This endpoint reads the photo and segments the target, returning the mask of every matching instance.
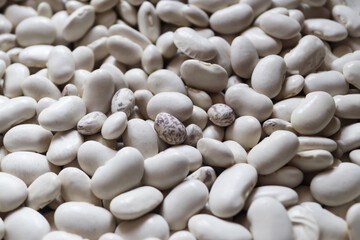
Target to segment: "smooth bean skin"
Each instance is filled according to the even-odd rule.
[[[237,214],[244,207],[245,201],[249,194],[251,192],[257,181],[257,174],[255,168],[248,164],[240,163],[236,164],[222,172],[215,181],[211,189],[209,197],[209,204],[211,212],[215,215],[222,218],[231,217]]]
[[[343,40],[347,37],[348,33],[345,27],[342,25],[332,20],[326,19],[320,19],[314,18],[316,19],[308,19],[304,21],[303,32],[307,34],[312,34],[322,39],[322,40],[331,41],[339,41]]]
[[[344,95],[338,95],[334,97],[335,104],[336,106],[336,110],[335,115],[338,117],[345,119],[358,119],[359,117],[359,110],[357,105],[356,104],[360,98],[360,94],[348,94]]]
[[[71,52],[70,49],[64,46],[56,46],[50,51],[48,61],[46,65],[48,69],[49,79],[55,83],[56,84],[62,84],[68,82],[73,75],[75,70],[75,62]]]
[[[228,167],[234,164],[235,163],[235,159],[233,154],[229,147],[228,147],[222,142],[214,139],[208,138],[201,138],[197,143],[197,149],[199,150],[203,157],[203,162],[207,165],[209,165],[215,167]]]
[[[252,148],[248,154],[248,163],[255,167],[259,174],[265,175],[270,174],[274,172],[279,169],[291,160],[295,155],[299,146],[299,142],[296,135],[288,131],[280,130],[275,132],[268,137],[262,140],[259,144]]]
[[[341,24],[344,25],[348,32],[351,37],[358,37],[360,36],[359,32],[360,28],[360,20],[359,16],[355,10],[355,9],[345,5],[337,5],[332,8],[332,15],[334,19],[335,20]]]
[[[316,200],[323,204],[330,206],[338,206],[346,203],[351,201],[360,195],[358,187],[360,179],[359,176],[360,167],[353,163],[341,163],[339,166],[320,173],[314,177],[311,183],[310,187],[312,194]],[[344,182],[346,182],[346,185],[340,184],[339,179]]]
[[[18,207],[19,206],[26,200],[27,196],[27,188],[25,183],[19,178],[10,174],[4,172],[0,172],[0,179],[1,179],[0,183],[2,191],[0,195],[0,212],[8,212]]]
[[[347,93],[349,89],[349,85],[345,80],[344,76],[340,73],[336,71],[324,71],[326,72],[313,73],[308,75],[305,79],[304,90],[305,94],[308,94],[309,92],[320,91],[324,91],[328,93],[333,96],[338,95],[342,95]]]
[[[66,20],[64,24],[63,33],[62,35],[65,40],[70,42],[78,40],[85,35],[85,34],[90,28],[93,24],[95,20],[95,12],[93,7],[91,6],[82,6],[74,11]]]
[[[293,235],[292,227],[291,222],[288,216],[285,208],[279,201],[272,198],[267,197],[263,197],[256,200],[251,204],[249,209],[247,213],[247,218],[251,224],[250,228],[253,235],[254,239],[292,239]]]
[[[282,168],[271,174],[267,175],[259,175],[258,179],[258,183],[260,186],[263,185],[275,185],[284,186],[288,187],[293,188],[299,185],[302,181],[304,177],[304,174],[298,169],[294,167],[290,166],[286,166]]]
[[[320,232],[318,223],[317,223],[315,218],[314,218],[309,210],[304,207],[300,205],[296,205],[288,209],[288,214],[293,226],[294,239],[296,240],[305,239],[319,239]]]
[[[346,220],[348,225],[349,231],[349,236],[351,240],[354,240],[360,237],[360,230],[359,232],[360,220],[359,216],[360,210],[360,204],[358,203],[357,203],[350,207],[350,208],[347,212],[346,216]]]

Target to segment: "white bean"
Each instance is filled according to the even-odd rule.
[[[351,240],[354,240],[360,237],[359,227],[360,225],[359,212],[360,214],[360,204],[358,203],[356,204],[354,204],[348,211],[346,215],[346,220],[348,225],[349,231],[349,236]]]
[[[1,179],[0,183],[2,191],[6,192],[6,194],[1,194],[0,197],[0,211],[3,212],[8,212],[18,207],[19,206],[26,200],[27,196],[27,188],[25,183],[19,178],[11,174],[6,173],[4,172],[0,172],[0,179]]]
[[[76,10],[68,16],[65,22],[62,35],[65,40],[70,42],[72,41],[80,40],[91,27],[93,24],[95,20],[95,11],[93,7],[91,6],[86,5],[86,6],[81,7]]]

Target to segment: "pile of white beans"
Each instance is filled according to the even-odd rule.
[[[343,0],[150,0],[0,0],[0,239],[5,240],[309,240],[360,240],[360,15],[355,8],[347,6]]]

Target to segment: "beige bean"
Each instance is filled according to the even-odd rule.
[[[1,183],[0,183],[2,191],[7,194],[1,194],[0,199],[0,211],[3,212],[8,212],[18,207],[19,206],[26,200],[27,196],[27,188],[25,183],[19,178],[11,174],[6,173],[4,172],[0,172],[0,175]]]
[[[27,77],[22,81],[21,85],[22,91],[25,96],[28,96],[33,98],[38,101],[44,97],[48,97],[57,100],[62,96],[59,89],[58,89],[56,85],[47,78],[42,76],[38,74],[34,74]]]
[[[112,199],[110,205],[110,210],[113,215],[120,219],[127,220],[132,220],[142,216],[153,210],[155,208],[161,203],[163,199],[163,195],[160,191],[153,187],[147,186],[143,186],[121,194]]]
[[[211,166],[216,167],[228,167],[234,164],[235,163],[235,159],[233,154],[229,147],[228,147],[223,143],[217,140],[209,138],[203,138],[199,140],[197,144],[197,148],[200,152],[202,154],[204,163]]]
[[[206,112],[201,108],[195,105],[194,104],[192,114],[190,118],[183,123],[186,125],[188,125],[193,123],[197,125],[203,130],[204,130],[208,121],[208,117]]]
[[[45,129],[38,125],[34,124],[22,124],[14,127],[7,131],[3,139],[3,144],[9,152],[24,151],[32,151],[40,153],[46,152],[49,148],[50,142],[53,136],[51,132]]]
[[[116,91],[122,88],[128,88],[128,84],[125,79],[123,72],[120,70],[116,64],[107,63],[103,63],[100,67],[100,69],[103,69],[110,73],[111,76],[115,85],[115,91]]]
[[[192,101],[194,105],[195,105],[202,108],[202,109],[207,110],[210,108],[213,103],[211,98],[209,94],[207,92],[193,88],[187,87],[186,90],[187,90],[187,94]]]
[[[1,169],[3,172],[11,174],[19,178],[24,181],[28,186],[38,177],[43,174],[47,172],[53,171],[57,171],[59,169],[51,165],[45,156],[37,153],[21,151],[8,154],[1,160]]]
[[[185,180],[192,180],[192,179],[201,181],[202,182],[206,185],[208,189],[210,189],[216,179],[216,175],[215,171],[212,167],[206,166],[202,167],[201,167],[191,174],[186,177]]]
[[[1,104],[0,105],[0,132],[3,133],[9,129],[10,127],[29,119],[31,119],[35,114],[36,106],[36,102],[33,98],[29,97],[15,97]]]
[[[291,188],[293,188],[301,184],[301,183],[303,179],[303,173],[298,169],[294,167],[290,166],[286,166],[282,168],[281,168],[273,173],[268,175],[259,175],[258,180],[258,184],[261,185],[276,185],[283,186]]]
[[[209,120],[215,124],[216,125],[221,127],[225,127],[230,125],[234,122],[235,118],[235,115],[233,111],[230,107],[225,104],[214,104],[209,108],[207,112],[209,117]]]
[[[300,75],[292,75],[290,76],[285,78],[281,89],[279,93],[275,98],[279,100],[292,97],[298,95],[303,89],[305,81],[304,82],[304,77],[303,77]]]
[[[141,47],[127,38],[121,36],[115,35],[114,36],[110,36],[107,40],[107,48],[109,52],[112,55],[116,58],[116,60],[122,63],[129,65],[133,65],[140,62],[143,52]]]
[[[62,204],[56,209],[54,217],[55,223],[58,229],[68,232],[80,235],[91,240],[95,240],[103,234],[107,232],[113,232],[115,228],[115,221],[113,217],[109,211],[103,208],[98,207],[88,203],[82,202],[67,202]],[[83,224],[78,224],[80,222]]]
[[[249,39],[244,36],[238,36],[232,41],[231,46],[231,65],[234,72],[239,76],[245,78],[250,78],[253,71],[255,67],[259,60],[259,58],[257,50],[253,44]]]
[[[91,180],[83,171],[77,168],[73,167],[65,167],[58,175],[61,186],[61,197],[67,202],[75,201],[76,202],[87,202],[96,205],[101,206],[100,200],[96,197],[94,195],[91,190],[90,185]]]
[[[160,212],[164,218],[169,224],[169,228],[172,230],[180,230],[185,228],[190,217],[204,207],[207,201],[208,197],[208,190],[204,183],[200,181],[196,180],[189,180],[180,184],[170,191],[170,192],[165,198],[162,204]],[[182,209],[179,211],[177,210]]]
[[[65,131],[70,129],[76,126],[77,122],[86,114],[86,107],[84,101],[80,98],[76,96],[66,96],[61,98],[55,103],[51,105],[40,113],[38,117],[38,120],[41,126],[51,131]]]
[[[3,91],[5,96],[13,98],[22,95],[22,90],[21,85],[25,78],[29,76],[30,73],[28,68],[24,65],[19,63],[15,63],[10,65],[6,68],[5,74],[5,78],[4,80]]]
[[[224,137],[224,128],[214,125],[211,124],[211,125],[206,126],[204,130],[203,131],[203,138],[209,138],[214,139],[220,141],[222,141]]]
[[[280,130],[285,130],[290,131],[296,134],[297,134],[295,130],[294,130],[292,126],[289,122],[282,119],[276,118],[272,118],[267,120],[262,124],[262,128],[264,132],[268,135],[270,135],[274,132]]]
[[[91,140],[84,142],[79,148],[77,152],[77,159],[81,169],[89,175],[92,176],[98,167],[103,166],[107,161],[115,156],[116,152],[116,151],[104,145],[99,142]]]
[[[43,174],[33,181],[28,188],[28,196],[26,202],[26,206],[33,208],[34,210],[38,210],[43,208],[56,198],[60,193],[61,184],[58,176],[55,173],[49,172]]]
[[[95,20],[95,11],[93,7],[91,6],[86,5],[77,9],[67,17],[66,21],[65,21],[62,35],[65,40],[70,42],[78,40],[82,38],[85,34],[91,27],[93,24]]]
[[[160,190],[164,190],[169,189],[175,186],[183,180],[188,175],[189,169],[189,163],[188,158],[181,153],[177,151],[164,151],[152,157],[145,159],[145,170],[144,175],[142,179],[142,184],[155,187]]]
[[[357,88],[359,89],[360,87],[360,76],[357,70],[360,65],[360,61],[350,61],[343,66],[343,74],[347,82],[353,85]]]
[[[122,135],[125,130],[127,126],[127,118],[125,113],[123,112],[116,112],[108,117],[104,122],[101,129],[101,133],[104,138],[109,140],[118,138]]]
[[[163,217],[157,214],[151,213],[133,221],[129,221],[120,223],[114,232],[125,240],[140,239],[145,239],[148,237],[156,237],[161,240],[166,240],[169,236],[169,227],[167,223]]]
[[[188,227],[190,231],[196,238],[200,240],[215,239],[219,239],[223,238],[230,239],[239,240],[241,239],[248,240],[252,239],[250,232],[244,227],[242,225],[227,221],[208,214],[197,214],[190,218],[188,223]]]
[[[249,115],[254,117],[258,119],[259,121],[263,121],[268,118],[271,114],[273,108],[273,104],[271,100],[266,96],[262,94],[258,93],[247,85],[245,84],[237,84],[227,89],[225,93],[225,100],[226,104],[232,108],[239,116],[245,115]]]
[[[78,131],[72,130],[62,132],[57,132],[52,139],[48,150],[46,154],[48,161],[54,164],[59,166],[67,164],[73,161],[76,157],[79,148],[84,141],[83,137]]]
[[[46,219],[42,216],[39,212],[27,207],[23,207],[14,211],[5,218],[4,223],[6,231],[6,235],[5,239],[8,240],[23,239],[27,239],[31,240],[40,239],[48,233],[50,232],[50,226]]]
[[[203,159],[202,160],[202,156],[200,152],[197,148],[186,145],[179,145],[177,146],[172,146],[168,148],[165,150],[166,152],[173,151],[184,155],[187,157],[189,164],[189,169],[190,171],[194,171],[201,167]]]
[[[306,95],[305,99],[295,108],[291,115],[291,123],[295,130],[300,133],[310,135],[315,134],[319,132],[324,129],[331,120],[334,115],[335,111],[335,103],[333,99],[329,94],[325,92],[318,91],[316,92],[312,92]]]
[[[288,131],[279,130],[274,132],[273,134],[266,138],[262,140],[259,144],[252,148],[248,154],[248,163],[255,167],[259,174],[265,175],[270,174],[278,170],[292,159],[295,155],[299,146],[299,142],[296,135]]]
[[[147,37],[153,42],[157,42],[156,41],[160,34],[160,20],[156,13],[155,7],[150,3],[146,1],[141,4],[141,5],[138,11],[138,18],[137,16],[138,21],[138,25],[139,31]]]
[[[148,76],[142,69],[138,68],[134,68],[129,70],[124,74],[124,79],[128,84],[129,88],[133,91],[134,91],[142,89],[147,89],[147,83],[146,83]]]
[[[144,161],[143,157],[140,152],[136,149],[131,147],[126,147],[117,152],[115,156],[107,161],[106,164],[96,169],[96,170],[91,180],[91,188],[93,193],[98,197],[102,199],[111,199],[117,195],[130,189],[137,185],[140,181],[143,175],[144,171]]]
[[[18,24],[15,30],[16,37],[17,41],[20,45],[25,47],[28,46],[40,44],[52,44],[55,40],[56,34],[56,30],[54,25],[50,19],[46,17],[38,16],[33,16],[35,17],[30,17],[23,20]]]
[[[271,99],[280,93],[282,85],[286,71],[286,65],[284,59],[276,55],[270,55],[263,58],[259,61],[255,67],[251,77],[251,85],[254,90],[267,96]]]
[[[297,167],[299,169],[304,172],[312,172],[326,169],[332,165],[334,161],[332,154],[328,151],[320,149],[321,150],[310,150],[298,152],[294,157],[289,163],[289,165]]]
[[[298,45],[289,52],[285,54],[284,59],[290,74],[299,74],[304,76],[311,72],[315,70],[323,63],[325,56],[325,49],[324,45],[321,40],[317,37],[312,35],[306,35],[299,41]]]
[[[360,193],[358,187],[360,179],[360,166],[353,163],[342,163],[337,167],[335,167],[317,174],[312,180],[310,186],[311,192],[315,199],[321,203],[328,206],[338,206],[349,202],[353,200],[358,197]],[[340,184],[339,179],[347,183],[346,185]]]
[[[224,218],[233,216],[240,212],[244,206],[246,199],[252,190],[255,185],[257,181],[257,176],[256,169],[248,164],[240,163],[232,166],[233,167],[228,168],[219,175],[215,181],[211,189],[209,197],[209,204],[211,212],[216,216]]]
[[[144,51],[141,58],[141,63],[144,70],[149,74],[155,71],[163,68],[163,61],[162,56],[160,52],[155,45],[148,45],[144,50]]]

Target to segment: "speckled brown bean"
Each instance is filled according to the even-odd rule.
[[[195,147],[199,139],[200,139],[203,137],[203,133],[201,128],[198,125],[194,124],[189,124],[186,128],[186,138],[184,142],[184,144],[188,145],[193,146]]]
[[[173,145],[180,144],[185,141],[186,137],[186,129],[184,125],[176,118],[170,114],[163,112],[156,115],[155,121],[154,128],[157,133],[158,133],[159,137],[167,143]]]
[[[224,104],[214,104],[209,108],[207,112],[210,120],[213,123],[218,126],[225,127],[230,125],[234,122],[235,118],[235,114],[233,110],[228,105]]]

